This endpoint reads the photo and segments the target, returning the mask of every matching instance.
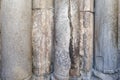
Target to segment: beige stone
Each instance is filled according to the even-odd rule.
[[[79,0],[80,5],[79,3],[80,11],[84,12],[82,11],[94,12],[94,1],[96,0]]]
[[[87,12],[80,12],[80,31],[81,29],[80,36],[80,48],[81,62],[81,66],[80,64],[81,71],[80,71],[82,76],[80,77],[89,78],[88,80],[90,80],[91,76],[92,65],[93,59],[93,26],[94,28],[93,23],[93,13]]]
[[[81,33],[80,28],[80,22],[79,7],[79,0],[70,0],[69,5],[69,14],[68,12],[69,16],[70,22],[69,20],[71,32],[70,33],[70,38],[71,36],[70,41],[69,50],[71,61],[70,78],[71,77],[80,77],[80,57],[79,53],[80,47],[80,31]]]
[[[50,75],[51,69],[50,71],[51,65],[51,56],[53,52],[53,31],[54,33],[53,28],[54,28],[53,15],[53,0],[33,0],[33,22],[32,37],[33,53],[33,80],[50,80]]]
[[[53,0],[33,0],[33,9],[43,9],[41,8],[53,9]]]
[[[37,78],[43,77],[44,75],[48,75],[50,74],[51,60],[52,49],[53,47],[52,48],[53,42],[52,43],[53,39],[52,41],[53,37],[53,14],[52,9],[50,10],[43,9],[41,10],[33,10],[33,26],[32,37],[33,53],[33,70],[34,74],[36,77],[39,76],[41,76]],[[44,77],[44,79],[41,78],[40,80],[49,80]],[[38,78],[37,80],[39,80]]]

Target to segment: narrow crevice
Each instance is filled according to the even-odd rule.
[[[31,10],[54,10],[54,8],[34,8]]]
[[[73,36],[72,37],[73,28],[71,18],[71,0],[69,0],[69,5],[68,12],[68,16],[70,29],[70,37],[69,50],[71,61],[71,63],[73,63],[72,60],[73,46],[72,44]]]
[[[70,74],[71,77],[76,76],[76,77],[80,77],[79,73],[77,72],[81,71],[79,69],[79,65],[78,65],[80,60],[78,60],[79,58],[79,45],[80,39],[78,37],[79,37],[79,33],[78,33],[76,33],[77,37],[74,37],[75,36],[74,32],[75,34],[74,29],[76,31],[77,29],[77,32],[79,32],[78,27],[79,26],[73,26],[75,25],[73,24],[77,22],[71,22],[74,21],[71,19],[74,19],[75,15],[74,13],[72,16],[72,4],[71,0],[69,0],[68,16],[70,29],[70,36],[69,49],[69,53],[71,61],[71,65]],[[77,42],[75,44],[74,40],[77,38]],[[78,24],[79,25],[79,21]]]
[[[74,68],[74,64],[75,64],[74,60],[74,56],[73,51],[74,53],[73,48],[73,27],[71,17],[71,0],[69,0],[69,4],[68,15],[69,20],[70,32],[70,37],[69,48],[69,52],[71,61],[71,65],[70,72],[72,68],[73,70]]]

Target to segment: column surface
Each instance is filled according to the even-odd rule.
[[[2,29],[1,27],[2,35],[2,80],[29,80],[32,74],[32,57],[31,52],[32,54],[31,41],[31,8],[31,0],[2,0],[1,6],[2,5],[1,9],[2,13]]]
[[[53,0],[33,0],[33,22],[32,37],[33,53],[33,78],[31,79],[36,80],[50,80],[50,76],[51,70],[50,71],[51,65],[51,58],[53,51],[53,24],[54,26],[53,17]]]
[[[115,75],[117,70],[117,66],[118,52],[117,45],[118,47],[118,41],[117,43],[118,35],[117,37],[118,25],[117,21],[118,13],[118,0],[96,0],[95,5],[95,57],[94,55],[95,59],[95,69],[99,72],[105,75],[101,78],[99,74],[96,74],[96,76],[100,78],[104,80],[104,76],[106,76],[105,74],[106,74],[110,77],[107,78],[111,77],[111,79],[109,80],[116,80],[117,76],[116,78]],[[115,78],[112,78],[113,77]]]

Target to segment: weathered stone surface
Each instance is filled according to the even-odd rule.
[[[97,0],[95,3],[96,6],[95,7],[96,14],[95,15],[95,69],[98,71],[103,73],[104,74],[115,74],[118,66],[117,63],[118,56],[118,52],[117,45],[118,47],[117,36],[117,24],[118,26],[117,21],[118,11],[117,7],[118,1],[116,0]],[[117,79],[113,79],[111,80],[115,80]]]
[[[85,80],[87,80],[85,79],[90,80],[91,78],[92,67],[93,53],[93,9],[94,5],[92,4],[94,4],[93,0],[69,0],[69,17],[71,30],[70,34],[71,32],[70,49],[71,65],[70,75],[71,75],[73,80],[76,78],[74,77],[82,77],[80,78]],[[81,72],[81,76],[80,75]]]
[[[37,76],[33,74],[32,79],[29,80],[50,80],[50,75],[46,74],[45,73],[43,77],[43,75],[35,77]]]
[[[70,27],[69,12],[68,14],[69,8],[69,0],[55,0],[55,59],[54,68],[54,72],[52,78],[53,76],[53,80],[69,80],[69,72],[71,64],[69,52],[70,36]]]
[[[118,44],[119,54],[120,52],[120,0],[118,0]]]
[[[32,28],[31,21],[31,4],[31,0],[2,0],[2,5],[1,9],[2,13],[2,27],[1,31],[2,35],[2,80],[25,80],[29,77],[31,77],[32,73],[32,58],[31,51],[32,53],[31,40],[31,26]]]
[[[31,79],[36,80],[50,80],[50,72],[51,62],[51,58],[53,46],[52,47],[53,43],[53,24],[54,26],[53,17],[53,0],[33,0],[33,26],[32,37],[33,53],[33,78]]]
[[[109,75],[99,72],[94,70],[93,72],[96,77],[101,78],[98,80],[114,80],[114,78]]]
[[[80,4],[79,7],[80,5],[80,11],[83,11],[94,12],[94,1],[96,0],[79,0]]]
[[[70,31],[71,36],[69,37],[71,37],[70,42],[69,49],[71,61],[71,65],[70,74],[71,77],[80,77],[80,57],[79,52],[80,48],[79,44],[80,46],[80,23],[79,19],[80,21],[79,12],[79,0],[69,0],[69,14],[68,12],[69,16],[69,18],[70,22],[69,20],[70,25],[71,33]]]
[[[84,63],[82,68],[84,68],[84,70],[89,71],[91,67],[92,63],[91,65],[92,61],[93,51],[93,13],[85,12],[80,12],[80,25],[81,23],[80,27],[81,31],[80,35],[81,33],[80,38],[81,36],[80,41],[80,55],[85,59],[85,63],[83,62]]]
[[[48,79],[47,79],[45,75],[51,74],[50,73],[51,58],[52,48],[52,40],[53,34],[52,36],[53,28],[53,14],[52,9],[50,10],[42,9],[40,10],[33,10],[33,27],[32,36],[33,52],[33,68],[34,74],[37,78],[38,76],[38,79],[32,79],[35,80],[50,80]],[[44,77],[42,78],[39,77]]]
[[[92,65],[93,61],[92,62],[93,58],[93,13],[87,12],[80,12],[80,31],[81,29],[80,36],[80,54],[82,59],[81,60],[81,71],[80,71],[83,78],[87,78],[84,80],[88,79],[86,80],[90,80],[91,76]]]
[[[118,0],[118,59],[117,64],[120,71],[120,63],[119,65],[120,61],[120,0]],[[120,73],[119,72],[119,74],[120,74]],[[120,79],[120,76],[119,77]]]
[[[44,8],[51,9],[52,8],[53,10],[53,0],[33,0],[33,9],[40,9]]]

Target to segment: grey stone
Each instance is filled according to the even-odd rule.
[[[2,35],[2,80],[23,80],[30,76],[32,76],[32,57],[31,52],[32,54],[31,37],[31,31],[32,27],[31,23],[32,17],[31,18],[32,9],[31,0],[2,0],[1,6],[2,5],[1,9],[2,15],[2,27],[1,31]]]
[[[96,0],[96,5],[95,12],[96,10],[95,21],[95,68],[99,71],[101,71],[105,73],[110,73],[115,71],[117,67],[117,57],[118,53],[117,50],[118,52],[117,45],[117,1],[109,0],[98,0],[97,2]]]
[[[69,72],[71,65],[70,57],[69,52],[70,35],[70,27],[68,13],[69,9],[69,0],[55,0],[55,56],[54,69],[53,78],[54,76],[55,80],[68,80],[69,78]]]

